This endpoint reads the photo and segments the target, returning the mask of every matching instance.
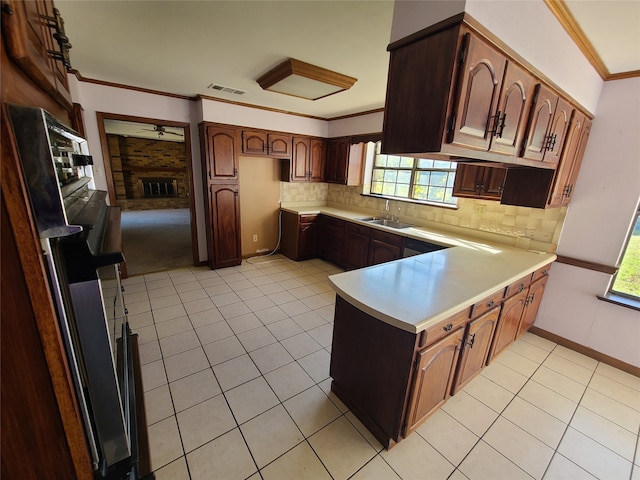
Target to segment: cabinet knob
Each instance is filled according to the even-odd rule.
[[[443,330],[447,332],[451,331],[453,327],[453,325],[454,324],[451,323],[447,324],[447,325],[443,327]]]
[[[490,300],[487,304],[487,307],[491,308],[492,307],[493,307],[495,303],[494,300]]]
[[[519,289],[519,293],[523,291],[525,288],[525,284],[521,283],[523,284],[520,284]]]

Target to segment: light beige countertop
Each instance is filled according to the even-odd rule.
[[[322,213],[408,237],[420,239],[446,246],[450,248],[330,276],[330,280],[338,294],[351,304],[373,317],[407,331],[417,333],[454,314],[556,259],[555,254],[529,251],[423,227],[412,227],[400,230],[371,224],[356,219],[369,215],[361,212],[325,206],[287,206],[282,209],[299,214],[313,214]]]

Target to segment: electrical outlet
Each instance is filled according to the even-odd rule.
[[[473,209],[474,213],[481,214],[485,213],[487,209],[487,205],[483,204],[476,204]]]
[[[254,234],[253,237],[253,242],[257,242],[258,240],[258,235]]]

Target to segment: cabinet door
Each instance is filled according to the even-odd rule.
[[[238,265],[242,262],[240,234],[240,208],[238,187],[236,184],[230,185],[222,185],[214,184],[210,186],[209,203],[210,207],[209,258],[209,267],[218,268]]]
[[[310,141],[309,175],[309,180],[313,182],[322,182],[324,179],[324,172],[326,152],[326,141],[322,139],[312,138]]]
[[[569,129],[566,136],[565,147],[562,157],[556,171],[554,180],[553,189],[549,197],[548,205],[551,207],[561,206],[567,203],[565,199],[568,199],[570,178],[577,155],[582,137],[582,133],[585,126],[586,116],[580,112],[576,111],[573,116]]]
[[[267,152],[269,156],[280,158],[291,158],[292,137],[290,135],[278,134],[271,134],[271,132],[268,136],[268,148]]]
[[[324,215],[320,215],[318,219],[318,237],[319,241],[318,246],[318,252],[320,257],[333,263],[339,266],[344,266],[344,260],[345,221]]]
[[[349,222],[346,228],[345,251],[345,257],[344,261],[346,269],[348,270],[361,268],[367,266],[368,262],[370,243],[370,228]]]
[[[480,182],[482,178],[484,166],[469,164],[460,161],[457,166],[454,181],[453,191],[452,195],[456,197],[467,197],[476,198],[480,192]]]
[[[535,82],[535,78],[514,63],[509,63],[506,70],[502,89],[495,118],[497,120],[492,127],[492,136],[490,151],[512,155],[516,155],[520,146],[526,130],[527,114],[530,108]]]
[[[527,135],[523,144],[521,152],[521,157],[531,160],[542,161],[544,157],[548,144],[548,135],[558,100],[557,96],[541,84],[537,84],[528,122]]]
[[[349,139],[341,138],[339,139],[329,139],[327,143],[327,150],[326,163],[325,178],[327,182],[332,183],[345,184],[347,173],[347,165],[349,153]]]
[[[300,260],[310,258],[314,258],[316,255],[316,237],[317,233],[316,216],[311,217],[301,217],[299,226],[298,227],[298,235],[297,256],[296,260]]]
[[[205,161],[205,167],[209,181],[220,183],[224,182],[229,183],[236,183],[238,179],[237,158],[239,151],[239,133],[236,129],[216,126],[207,126],[205,130],[206,141],[203,146],[205,150],[202,154]]]
[[[514,341],[528,294],[528,289],[524,291],[504,301],[497,325],[489,357],[487,363],[492,362],[494,358]]]
[[[459,361],[454,385],[452,390],[452,394],[456,393],[461,389],[479,373],[486,363],[494,332],[500,312],[500,308],[496,307],[468,324],[462,346],[462,353]]]
[[[309,137],[293,137],[292,160],[292,170],[291,181],[304,181],[308,180],[309,174],[308,166],[309,156]]]
[[[566,135],[573,111],[573,107],[568,102],[561,98],[558,98],[558,102],[554,113],[548,136],[549,137],[548,146],[545,152],[543,160],[546,163],[557,164],[563,149]]]
[[[404,436],[414,429],[449,398],[458,357],[461,340],[465,329],[461,328],[417,354],[412,391],[406,416],[407,431]]]
[[[571,164],[569,177],[567,185],[567,190],[564,196],[563,204],[566,205],[570,202],[574,191],[575,184],[577,180],[579,172],[586,148],[590,133],[592,123],[589,118],[585,118],[584,122],[584,126],[581,131],[579,137],[577,151],[569,159]]]
[[[404,241],[404,237],[390,233],[377,230],[372,230],[371,237],[371,241],[369,245],[368,265],[375,265],[399,259],[402,255]]]
[[[525,307],[520,324],[517,331],[517,336],[519,336],[530,328],[535,321],[549,276],[547,274],[531,284],[527,298]]]
[[[505,56],[472,34],[466,32],[467,50],[464,63],[460,71],[461,76],[459,94],[455,115],[452,143],[458,145],[488,151],[491,139],[490,131],[495,123],[494,117],[501,87],[506,64]]]
[[[244,154],[255,155],[268,155],[267,138],[267,132],[257,132],[245,130],[242,133],[242,151]]]
[[[5,13],[3,8],[2,24],[3,43],[9,56],[28,76],[67,110],[72,110],[72,101],[68,86],[67,73],[66,68],[61,61],[53,59],[49,54],[47,50],[60,51],[57,41],[53,38],[54,30],[47,27],[42,17],[54,17],[53,9],[54,5],[51,0],[39,0],[37,1],[12,1],[9,6],[14,10],[12,14]]]
[[[506,176],[506,168],[473,164],[460,162],[457,167],[454,181],[453,196],[460,197],[488,199],[500,201]]]

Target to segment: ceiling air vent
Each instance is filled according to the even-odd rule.
[[[214,83],[210,83],[207,88],[224,92],[231,93],[239,95],[246,93],[246,92],[241,90],[230,87],[229,87]]]

